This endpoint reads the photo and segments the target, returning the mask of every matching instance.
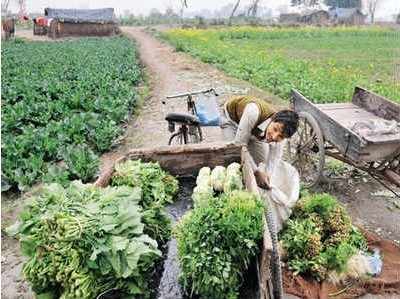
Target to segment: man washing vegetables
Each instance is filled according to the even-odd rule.
[[[225,102],[224,113],[224,117],[222,117],[220,124],[225,140],[237,143],[247,144],[250,153],[253,158],[255,163],[254,167],[256,179],[259,186],[264,189],[270,189],[270,198],[274,201],[270,205],[276,217],[278,229],[280,229],[283,222],[289,217],[291,208],[297,200],[299,195],[299,177],[297,171],[290,165],[282,160],[283,146],[283,141],[288,138],[292,137],[297,130],[298,126],[299,118],[297,113],[291,110],[284,110],[276,111],[271,105],[264,101],[252,96],[236,96]]]

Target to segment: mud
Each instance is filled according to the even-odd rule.
[[[184,296],[178,280],[180,272],[178,259],[177,244],[176,238],[172,238],[168,243],[167,257],[164,263],[164,268],[159,287],[158,288],[158,292],[157,299],[182,299]],[[172,204],[167,207],[167,211],[174,225],[176,224],[185,213],[192,208],[191,194],[195,185],[194,179],[182,179],[180,182],[180,186],[177,200]]]

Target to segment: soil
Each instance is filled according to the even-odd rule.
[[[246,82],[231,78],[212,66],[200,62],[182,53],[177,53],[169,46],[161,42],[143,28],[133,27],[122,27],[123,34],[137,41],[141,61],[145,67],[150,92],[150,96],[143,96],[142,104],[138,112],[127,125],[125,137],[117,147],[102,157],[102,170],[117,158],[127,152],[130,148],[159,146],[166,145],[170,134],[164,117],[167,112],[185,112],[185,103],[180,100],[170,100],[164,105],[160,102],[167,95],[192,90],[214,87],[220,95],[219,100],[221,104],[232,94],[253,94],[272,103],[277,106],[286,106],[287,104],[275,96],[259,89]],[[400,237],[400,201],[387,193],[383,187],[369,178],[358,174],[351,169],[346,168],[341,175],[340,179],[330,181],[318,189],[332,193],[338,197],[340,201],[346,205],[355,222],[383,236],[399,243]],[[24,259],[20,253],[18,243],[15,239],[5,236],[3,229],[14,222],[24,203],[23,197],[11,194],[2,195],[2,204],[1,208],[2,218],[2,251],[1,264],[2,282],[1,295],[3,299],[26,298],[34,298],[32,293],[20,273]],[[208,128],[203,131],[205,138],[205,142],[220,140],[222,136],[219,128]],[[16,32],[16,35],[34,40],[49,40],[45,37],[33,36],[31,31]]]

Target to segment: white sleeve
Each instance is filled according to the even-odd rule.
[[[255,127],[257,123],[259,116],[260,112],[258,107],[257,104],[253,103],[248,103],[250,104],[247,104],[244,110],[238,126],[237,132],[235,138],[235,143],[239,143],[248,144],[249,141],[252,133],[252,131]]]
[[[278,142],[280,143],[273,143],[269,144],[269,152],[267,158],[266,169],[267,173],[270,177],[272,176],[276,166],[281,159],[282,159],[283,153],[283,142]]]

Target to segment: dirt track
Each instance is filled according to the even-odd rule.
[[[165,106],[161,104],[161,99],[167,95],[188,90],[194,90],[212,87],[216,88],[221,95],[221,104],[228,95],[248,93],[254,94],[278,105],[285,105],[276,98],[252,86],[248,83],[230,78],[211,66],[199,62],[184,54],[174,52],[171,47],[162,43],[140,28],[124,27],[123,31],[126,35],[133,38],[138,42],[141,59],[146,68],[146,72],[149,78],[150,91],[150,97],[146,98],[138,116],[134,117],[128,126],[125,139],[120,146],[103,157],[103,166],[124,153],[131,148],[166,145],[169,134],[164,117],[168,111],[184,111],[186,105],[178,100],[172,100]],[[322,190],[332,192],[346,205],[355,222],[393,240],[400,240],[400,209],[393,207],[392,202],[397,200],[384,193],[377,197],[371,194],[385,190],[381,186],[365,177],[353,178],[355,173],[348,169],[343,174],[345,179],[338,180],[323,187]],[[23,259],[20,254],[17,242],[13,239],[6,237],[2,233],[2,298],[8,299],[21,298],[33,298],[32,294],[20,274]],[[2,220],[3,228],[14,221],[21,205],[22,200],[2,200]],[[214,141],[221,138],[219,128],[205,129],[206,141]],[[24,37],[29,38],[30,36],[24,33]],[[375,296],[370,298],[379,298]]]

